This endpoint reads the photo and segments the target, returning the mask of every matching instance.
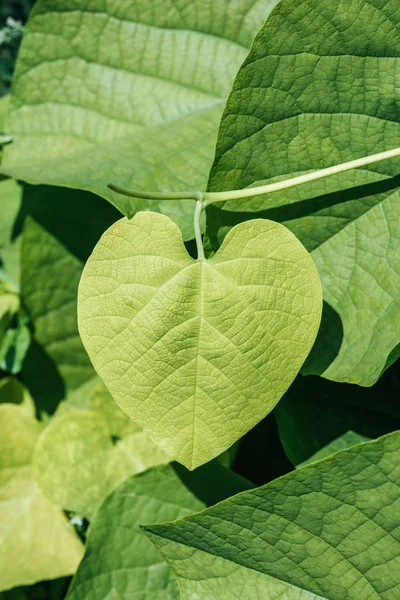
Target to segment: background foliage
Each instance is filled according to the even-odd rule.
[[[261,216],[288,226],[310,252],[322,278],[325,299],[322,323],[314,349],[299,374],[273,411],[219,457],[191,472],[168,456],[115,403],[93,367],[78,333],[77,290],[85,264],[103,233],[122,216],[148,206],[145,201],[120,198],[103,187],[111,179],[155,189],[205,188],[222,111],[227,98],[208,188],[215,191],[255,185],[398,145],[398,83],[392,67],[398,55],[399,8],[390,2],[302,2],[283,0],[257,37],[229,95],[232,80],[275,1],[238,2],[227,24],[214,16],[206,0],[192,2],[187,36],[176,11],[147,12],[148,3],[110,3],[100,15],[85,1],[82,30],[71,4],[40,0],[17,72],[11,118],[5,125],[11,78],[21,38],[9,17],[24,25],[34,2],[4,0],[0,12],[0,134],[12,129],[17,141],[6,148],[0,184],[2,215],[0,226],[0,540],[7,573],[0,576],[0,600],[98,600],[116,592],[125,598],[139,593],[144,600],[179,599],[178,578],[183,598],[226,598],[283,597],[298,600],[380,598],[396,600],[400,597],[400,541],[398,532],[400,395],[398,280],[399,249],[398,167],[395,161],[274,196],[208,207],[205,249],[212,256],[233,226]],[[144,81],[129,61],[133,48],[147,47],[140,33],[146,25],[153,36],[145,67],[158,82],[132,109],[123,94],[110,104],[107,85],[101,86],[100,101],[93,92],[101,82],[114,81],[117,91],[140,89]],[[188,253],[193,256],[192,203],[153,203],[152,208],[170,215],[182,228]],[[59,107],[53,59],[65,60],[70,85]],[[160,33],[163,18],[176,26],[163,62],[158,60],[166,41]],[[123,30],[120,55],[112,55],[119,23]],[[184,56],[188,68],[174,73],[169,69]],[[92,114],[83,131],[76,110]],[[104,53],[97,43],[102,26],[111,23],[103,38]],[[212,58],[202,62],[202,48],[212,48]],[[95,133],[95,154],[89,153],[87,141]],[[212,4],[217,17],[225,6],[223,1]],[[129,63],[111,78],[122,57]],[[45,100],[52,104],[52,115],[39,104]],[[233,396],[230,387],[226,396],[226,411]],[[54,27],[60,43],[51,44]],[[126,264],[132,249],[119,259]],[[158,416],[156,396],[151,412]],[[164,252],[173,252],[169,238]],[[358,93],[346,94],[355,85]]]

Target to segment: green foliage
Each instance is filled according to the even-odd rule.
[[[400,7],[386,9],[383,0],[358,0],[348,5],[341,0],[300,2],[293,0],[282,0],[260,32],[236,79],[221,122],[215,159],[209,182],[210,190],[238,189],[274,181],[399,146],[400,132],[397,115],[398,105],[398,87],[394,75],[400,49],[399,37],[391,32],[400,24]],[[351,171],[276,194],[224,204],[222,212],[214,208],[209,215],[210,235],[222,237],[233,223],[255,216],[247,213],[262,211],[261,216],[280,221],[290,228],[311,252],[321,277],[327,308],[317,344],[303,372],[320,374],[333,380],[372,385],[378,378],[392,349],[399,343],[400,320],[398,307],[400,245],[398,182],[398,160],[393,160]]]
[[[209,261],[195,260],[189,257],[182,243],[179,229],[167,217],[144,211],[131,220],[121,219],[105,233],[86,264],[79,288],[79,320],[82,339],[96,369],[109,388],[116,402],[172,457],[192,469],[220,454],[270,412],[293,380],[313,344],[320,320],[321,296],[319,280],[309,255],[293,235],[281,225],[265,220],[254,221],[240,225],[231,231],[220,250]]]
[[[69,526],[60,508],[52,504],[41,494],[32,475],[31,460],[34,447],[42,429],[42,425],[28,412],[25,404],[0,403],[1,438],[0,443],[0,562],[2,566],[0,578],[0,591],[20,585],[27,585],[41,580],[72,574],[76,569],[82,557],[83,548],[73,529]]]
[[[23,367],[23,376],[40,408],[49,412],[54,412],[57,402],[73,393],[77,394],[80,388],[95,378],[95,373],[80,340],[77,325],[77,289],[84,263],[101,234],[118,216],[118,212],[102,199],[86,192],[42,186],[25,186],[24,191],[24,214],[25,218],[21,262],[21,290],[22,300],[29,314],[34,330],[34,340]],[[88,394],[84,390],[83,399],[87,399]]]
[[[387,600],[397,598],[400,592],[400,540],[398,532],[400,473],[399,465],[400,433],[395,433],[373,442],[359,445],[301,469],[263,487],[240,494],[199,514],[167,524],[149,526],[145,528],[178,577],[183,598],[262,598],[300,600],[327,598],[356,600],[381,598]]]
[[[147,207],[147,202],[129,200],[108,190],[106,186],[112,178],[140,189],[179,190],[194,187],[204,190],[212,161],[219,120],[234,77],[246,55],[254,36],[277,0],[265,0],[261,2],[213,0],[193,0],[180,6],[169,0],[158,10],[153,10],[147,0],[101,1],[95,8],[90,0],[72,3],[68,0],[39,0],[33,10],[20,52],[13,83],[10,117],[6,131],[16,140],[6,152],[3,167],[7,173],[29,182],[59,185],[93,191],[108,199],[126,215]],[[168,214],[181,226],[185,239],[192,238],[192,207],[189,201],[152,203],[152,208]],[[57,44],[52,43],[56,32]]]
[[[36,446],[33,461],[35,478],[43,494],[54,503],[82,516],[91,517],[95,510],[117,485],[131,475],[142,471],[154,465],[166,463],[170,460],[160,449],[152,443],[142,431],[132,423],[131,431],[114,444],[111,436],[116,434],[112,434],[108,425],[107,415],[100,412],[74,410],[54,419],[46,429]]]
[[[2,205],[0,228],[0,252],[1,268],[4,270],[14,283],[18,285],[20,280],[19,271],[20,241],[17,230],[15,232],[15,225],[20,208],[22,195],[21,190],[21,186],[11,179],[4,179],[0,184],[0,196],[3,200]]]
[[[159,553],[138,526],[142,523],[162,522],[178,518],[202,509],[204,505],[193,496],[182,484],[172,468],[168,466],[152,470],[142,475],[128,479],[109,497],[97,513],[90,527],[86,555],[74,579],[68,596],[68,600],[95,600],[106,597],[110,594],[117,594],[124,598],[133,597],[140,597],[144,600],[179,600],[179,591],[177,582]],[[109,523],[115,523],[115,527],[111,529]]]
[[[86,554],[71,585],[67,600],[94,600],[107,597],[110,592],[124,598],[140,597],[144,600],[176,600],[180,597],[177,582],[161,555],[140,528],[140,524],[161,522],[182,517],[205,508],[203,503],[210,504],[251,487],[247,482],[214,461],[194,472],[189,472],[179,465],[158,467],[128,479],[112,493],[96,513],[89,530]],[[208,486],[214,497],[204,498]],[[115,525],[110,531],[110,522]]]
[[[353,385],[339,384],[316,377],[298,377],[274,411],[283,448],[290,461],[296,466],[304,462],[350,430],[365,438],[375,438],[393,430],[400,429],[399,383],[396,369],[390,371],[372,388],[360,388]]]
[[[398,523],[400,489],[400,346],[399,105],[400,7],[392,0],[100,0],[38,0],[26,26],[10,94],[0,100],[0,442],[0,600],[179,600],[397,600],[400,596],[400,542]],[[0,8],[0,95],[2,74],[12,72],[19,39],[13,34],[25,22],[32,0],[4,0]]]

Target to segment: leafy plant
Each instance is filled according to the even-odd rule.
[[[188,0],[177,2],[38,0],[26,25],[9,96],[0,101],[2,223],[0,229],[0,564],[0,600],[190,599],[397,600],[400,594],[400,540],[398,532],[400,457],[399,359],[400,354],[398,165],[400,155],[398,78],[400,7],[389,0]]]

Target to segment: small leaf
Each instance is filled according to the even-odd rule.
[[[56,404],[81,387],[97,376],[79,338],[76,310],[78,284],[84,263],[102,233],[120,214],[102,199],[86,192],[43,186],[24,186],[24,198],[29,216],[25,221],[21,255],[21,297],[33,323],[34,339],[23,366],[23,378],[30,390],[39,408],[53,414]],[[88,396],[85,390],[82,396],[86,401]]]
[[[16,405],[25,411],[27,415],[33,418],[35,417],[36,409],[32,398],[27,388],[17,379],[13,377],[5,377],[0,380],[0,403],[11,403]]]
[[[81,337],[96,369],[117,403],[166,452],[191,470],[221,453],[270,412],[293,380],[310,349],[319,326],[321,306],[321,291],[318,276],[310,256],[294,236],[284,227],[270,221],[257,220],[240,225],[231,231],[218,253],[208,261],[195,261],[187,254],[178,228],[170,219],[156,213],[142,212],[131,220],[121,219],[104,234],[87,263],[81,279],[78,298],[78,318]]]
[[[81,559],[83,552],[82,544],[65,518],[61,510],[43,497],[34,480],[30,463],[35,444],[42,430],[42,425],[28,414],[25,407],[15,404],[0,404],[1,435],[0,440],[0,563],[2,567],[0,573],[0,591],[21,585],[28,585],[40,580],[56,578],[74,573]]]
[[[400,504],[400,433],[396,432],[373,442],[358,445],[282,477],[260,488],[242,493],[198,514],[169,523],[144,527],[157,547],[163,554],[179,580],[182,600],[212,598],[251,600],[258,598],[298,600],[346,599],[351,600],[394,600],[400,596],[400,537],[398,523]]]
[[[120,483],[129,476],[140,472],[152,466],[169,462],[169,458],[142,432],[134,433],[124,438],[114,446],[107,420],[98,412],[73,410],[69,412],[63,411],[63,416],[56,416],[43,433],[36,446],[33,461],[35,479],[44,495],[54,503],[81,516],[91,517],[96,509],[110,492]]]

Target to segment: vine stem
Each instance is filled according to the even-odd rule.
[[[197,200],[194,215],[194,228],[195,236],[197,251],[197,260],[205,260],[204,248],[203,247],[202,237],[200,223],[201,213],[204,207],[202,200]]]
[[[217,202],[240,199],[264,194],[279,191],[324,178],[347,171],[392,158],[400,156],[400,148],[396,148],[391,150],[379,153],[312,172],[307,174],[291,178],[270,184],[254,187],[224,192],[207,192],[203,194],[203,203],[204,207]]]
[[[283,190],[354,169],[399,156],[400,156],[400,147],[391,150],[350,161],[295,177],[269,184],[237,190],[221,192],[202,192],[198,191],[178,192],[157,192],[132,190],[116,184],[110,183],[107,187],[116,192],[127,196],[152,200],[168,200],[191,199],[196,201],[195,223],[200,223],[200,214],[202,210],[211,204],[219,202],[241,199]],[[199,251],[200,246],[204,257],[203,247],[199,245],[199,241],[196,236],[196,240]]]

